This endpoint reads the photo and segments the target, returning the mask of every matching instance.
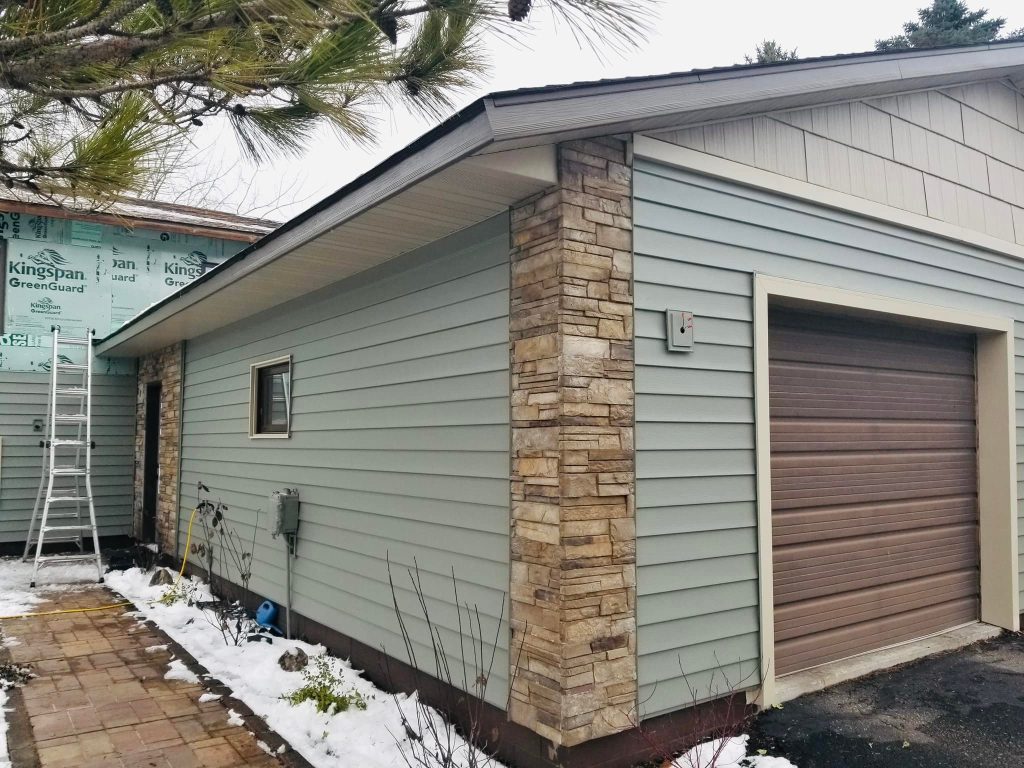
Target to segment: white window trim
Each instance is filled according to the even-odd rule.
[[[250,378],[249,397],[250,401],[249,418],[249,439],[286,439],[291,437],[292,375],[292,355],[287,355],[257,362],[250,365]],[[256,431],[257,423],[258,397],[258,371],[264,368],[279,365],[285,362],[288,366],[285,395],[286,403],[287,425],[285,432],[273,432],[261,433]]]

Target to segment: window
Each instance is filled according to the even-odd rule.
[[[285,357],[251,365],[251,388],[250,437],[288,437],[290,432],[291,378],[291,357]]]

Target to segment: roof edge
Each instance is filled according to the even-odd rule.
[[[488,97],[481,97],[382,162],[190,283],[147,308],[110,334],[93,342],[97,352],[103,354],[134,335],[239,279],[375,205],[391,197],[426,177],[481,149],[494,139],[487,116]],[[440,143],[448,138],[453,145],[418,164],[412,162],[422,153]],[[476,131],[470,130],[467,136],[458,136],[459,131],[473,126],[474,122],[481,122]],[[301,230],[303,224],[310,224],[308,233]],[[402,169],[402,164],[410,164],[412,168]],[[182,306],[170,307],[180,301]],[[348,206],[341,205],[353,198]]]

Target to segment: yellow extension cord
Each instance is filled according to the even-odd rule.
[[[0,616],[0,620],[16,619],[78,613],[95,612],[134,605],[130,602],[122,602],[103,606],[38,612],[4,616]],[[186,545],[181,568],[173,586],[177,586],[183,576],[188,559],[193,521],[198,510],[198,506],[191,513],[187,532]],[[150,605],[159,601],[149,601]]]

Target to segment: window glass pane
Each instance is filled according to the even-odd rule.
[[[289,375],[289,364],[279,364],[258,369],[257,386],[257,433],[280,433],[288,431]]]

